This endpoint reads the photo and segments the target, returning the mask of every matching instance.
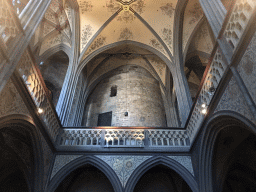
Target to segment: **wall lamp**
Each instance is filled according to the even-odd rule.
[[[204,102],[201,106],[202,110],[200,111],[204,114],[208,113],[207,112],[207,106]]]

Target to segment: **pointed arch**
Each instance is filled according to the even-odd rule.
[[[43,61],[48,60],[46,59],[52,56],[56,53],[60,51],[62,51],[69,57],[69,61],[70,59],[72,54],[71,49],[70,47],[64,44],[59,44],[57,45],[52,47],[48,49],[39,57],[39,61]]]
[[[162,53],[156,49],[150,46],[139,42],[128,40],[123,40],[125,41],[114,42],[116,43],[109,44],[100,48],[93,52],[89,55],[83,60],[83,55],[80,56],[80,63],[78,67],[77,74],[80,74],[82,70],[87,64],[92,59],[97,55],[102,52],[115,47],[118,46],[126,44],[130,45],[134,45],[140,48],[146,49],[147,50],[153,53],[162,59],[166,64],[169,68],[173,75],[174,71],[175,72],[174,68],[174,64]]]
[[[199,162],[199,183],[200,191],[204,191],[213,192],[213,183],[212,166],[214,147],[215,142],[220,131],[227,127],[234,126],[239,126],[243,128],[256,135],[256,128],[254,124],[249,120],[241,115],[233,111],[222,111],[216,113],[209,117],[202,129],[202,137],[201,135],[202,140],[200,141]]]
[[[193,192],[199,192],[197,183],[195,179],[189,171],[184,167],[176,161],[167,157],[163,156],[156,156],[158,157],[153,157],[149,159],[144,162],[138,167],[136,169],[132,174],[128,180],[126,186],[124,190],[124,192],[129,192],[133,191],[140,178],[149,170],[154,167],[158,165],[163,165],[173,170],[183,178],[185,182],[186,182]]]
[[[52,179],[47,189],[48,192],[54,192],[62,181],[65,178],[73,171],[85,165],[89,165],[88,164],[93,166],[100,170],[108,179],[112,185],[113,188],[115,192],[121,192],[123,191],[121,183],[116,174],[111,167],[104,162],[98,158],[93,156],[82,156],[82,157],[75,159],[77,160],[72,161],[66,165],[62,168],[60,170]]]
[[[30,186],[32,191],[36,189],[43,190],[43,178],[44,174],[43,159],[43,153],[42,146],[40,142],[40,134],[36,128],[32,118],[25,115],[16,114],[14,115],[10,115],[0,118],[0,130],[3,129],[7,129],[16,126],[18,126],[29,133],[30,134],[30,138],[32,142],[32,146],[34,161],[34,175],[33,186]]]

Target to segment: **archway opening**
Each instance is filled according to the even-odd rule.
[[[28,192],[33,190],[35,183],[36,165],[36,161],[33,147],[32,135],[21,126],[17,125],[13,125],[10,127],[1,128],[0,133],[0,152],[1,156],[0,161],[0,191],[11,191],[15,192],[21,191]]]
[[[186,55],[185,60],[185,64],[184,69],[188,84],[192,100],[194,102],[196,98],[196,96],[199,90],[202,79],[203,81],[203,76],[210,57],[210,55],[213,49],[213,41],[211,33],[208,24],[206,20],[203,20],[202,22],[198,24],[198,28],[195,29],[193,37],[191,41],[188,45],[187,48],[187,52],[183,53]]]
[[[49,57],[45,62],[41,62],[39,65],[40,70],[46,85],[48,89],[54,105],[56,107],[57,104],[59,99],[60,94],[69,64],[69,59],[65,52],[61,51],[60,51]]]
[[[125,43],[108,49],[98,54],[85,65],[81,73],[86,75],[86,79],[87,87],[85,91],[80,93],[84,99],[83,105],[77,106],[77,113],[82,115],[78,125],[81,126],[93,127],[98,125],[103,126],[132,126],[155,127],[179,127],[174,102],[175,98],[174,93],[174,84],[172,74],[164,60],[154,53],[146,49],[133,44]],[[106,120],[107,124],[98,123],[99,117],[106,117],[112,112],[112,121]]]
[[[1,159],[0,172],[1,176],[0,177],[0,191],[13,192],[21,192],[19,191],[25,192],[29,192],[29,188],[27,184],[26,178],[23,172],[19,166],[16,161],[10,160],[9,159],[7,163],[5,160]]]
[[[126,64],[111,71],[107,76],[109,76],[100,81],[90,95],[86,105],[84,121],[88,127],[99,126],[136,126],[159,127],[166,127],[166,118],[164,104],[159,83],[147,70],[137,65]]]
[[[181,176],[180,176],[174,171],[167,167],[163,165],[157,165],[149,170],[145,173],[143,175],[140,179],[136,185],[134,189],[134,192],[174,192],[172,191],[179,192],[192,192],[188,185]]]
[[[105,177],[104,173],[95,167],[90,165],[86,165],[84,166],[79,168],[73,171],[63,180],[55,191],[56,192],[78,192],[83,191],[92,192],[99,191],[110,192],[114,192],[113,186],[106,176]]]
[[[237,191],[242,191],[251,192],[255,191],[256,187],[256,167],[255,163],[256,157],[256,136],[252,133],[242,127],[236,126],[232,126],[224,129],[220,131],[215,142],[212,162],[213,186],[214,191],[230,192]]]

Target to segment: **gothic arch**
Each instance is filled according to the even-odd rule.
[[[56,53],[60,51],[62,51],[69,57],[69,61],[70,59],[72,54],[71,49],[70,47],[64,44],[59,44],[57,45],[52,47],[48,49],[39,57],[39,61],[44,61],[51,57],[52,56]]]
[[[177,4],[175,9],[174,24],[174,35],[173,33],[174,39],[174,43],[173,41],[174,49],[174,58],[177,63],[180,61],[181,65],[183,62],[183,58],[182,41],[182,34],[183,28],[184,12],[185,12],[188,1],[189,0],[179,0]]]
[[[0,118],[0,130],[3,129],[8,129],[14,126],[18,126],[26,131],[30,134],[30,138],[32,142],[33,149],[34,165],[34,175],[33,186],[30,186],[31,190],[38,189],[43,190],[43,177],[44,173],[43,162],[43,155],[42,146],[40,142],[40,136],[31,118],[25,115],[15,114],[17,115],[10,115]]]
[[[102,47],[93,52],[89,55],[83,60],[83,55],[81,55],[79,59],[80,63],[79,65],[76,73],[79,74],[80,74],[82,70],[87,64],[87,63],[97,55],[102,52],[115,47],[118,46],[125,44],[134,45],[140,48],[143,48],[153,53],[163,60],[173,74],[175,71],[175,67],[173,63],[164,55],[160,52],[154,48],[150,46],[139,42],[128,40],[123,40],[125,41],[121,41],[110,44]]]
[[[87,90],[84,95],[85,105],[86,106],[87,101],[90,95],[99,83],[103,80],[111,76],[113,72],[113,71],[117,69],[126,66],[124,65],[123,65],[103,74],[97,78],[88,86]],[[158,74],[152,66],[153,73],[157,74],[156,75],[156,77],[154,77],[154,74],[153,74],[145,68],[142,66],[134,64],[134,66],[137,66],[143,68],[145,70],[150,74],[151,74],[154,79],[159,82],[159,87],[163,88],[164,94],[162,94],[162,98],[164,102],[164,103],[168,103],[167,93],[166,92],[166,88],[164,86],[162,81],[158,75]],[[165,104],[164,104],[166,116],[168,113],[168,118],[170,115],[168,110],[168,106]],[[96,70],[98,66],[97,67],[93,70]],[[90,73],[93,74],[93,73],[94,72]],[[100,63],[99,65],[101,65]]]
[[[119,192],[123,191],[122,188],[120,181],[115,173],[111,167],[104,162],[98,158],[93,156],[83,156],[69,163],[62,168],[60,170],[52,179],[48,187],[47,186],[47,191],[52,192],[54,192],[57,188],[63,179],[67,177],[71,172],[85,165],[91,165],[97,168],[101,171],[103,172],[103,173],[108,179],[112,185],[115,192]]]
[[[243,128],[256,135],[256,129],[255,125],[247,119],[239,114],[235,112],[231,111],[222,111],[214,114],[208,119],[205,125],[202,129],[202,140],[200,144],[199,159],[199,185],[200,191],[206,191],[213,192],[213,183],[212,166],[214,147],[215,142],[220,131],[224,129],[233,125],[236,126],[240,126]]]
[[[158,165],[163,165],[173,170],[181,176],[185,181],[191,189],[193,192],[197,192],[199,191],[198,188],[197,183],[195,179],[187,169],[177,162],[176,161],[164,156],[156,156],[158,157],[153,157],[149,159],[144,162],[138,167],[136,169],[132,174],[128,180],[126,186],[124,190],[124,192],[129,192],[133,191],[136,185],[139,180],[143,175],[145,173],[152,168]]]

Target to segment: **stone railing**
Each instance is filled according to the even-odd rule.
[[[189,122],[186,130],[191,140],[193,139],[199,129],[207,111],[207,107],[210,103],[212,99],[213,95],[213,93],[216,89],[219,84],[222,77],[227,67],[223,60],[223,57],[219,49],[217,49],[209,69],[208,74],[207,74],[203,85],[197,100],[192,114],[189,120]]]
[[[233,49],[234,50],[236,49],[244,31],[254,11],[256,5],[256,1],[254,0],[236,0],[234,7],[229,18],[228,22],[224,31],[224,35],[227,41],[228,42],[229,42]]]
[[[190,144],[189,138],[186,131],[182,130],[172,130],[150,129],[146,131],[148,131],[148,135],[149,145],[151,147],[176,147],[176,146],[180,147],[185,146],[189,146]]]
[[[28,51],[26,50],[23,55],[17,67],[19,74],[22,78],[36,106],[38,111],[38,115],[42,120],[49,135],[53,142],[55,142],[58,133],[60,128],[60,125],[55,110],[48,99],[47,95],[48,93],[43,84],[44,83],[42,79],[40,78],[35,65]]]
[[[57,145],[59,148],[63,147],[67,147],[72,150],[76,150],[77,145],[80,149],[89,147],[90,148],[94,147],[109,148],[145,148],[149,149],[151,148],[168,147],[166,148],[175,147],[189,147],[190,143],[189,139],[185,130],[160,129],[131,129],[127,128],[123,129],[122,128],[114,129],[97,129],[69,128],[65,128],[61,132],[57,141]]]
[[[187,125],[186,130],[192,144],[203,122],[206,113],[208,112],[207,109],[213,97],[215,91],[219,85],[224,73],[227,68],[227,64],[226,61],[230,60],[225,58],[221,51],[220,46],[217,41],[217,47],[216,51],[211,55],[214,55],[209,69],[204,80],[203,84],[192,112]],[[230,14],[227,14],[227,22],[223,24],[224,31],[223,29],[219,35],[220,39],[223,35],[225,39],[231,46],[232,48],[232,54],[236,52],[235,51],[245,32],[245,30],[253,14],[256,4],[256,0],[236,0],[234,7],[230,10]],[[232,55],[228,56],[230,59]]]

